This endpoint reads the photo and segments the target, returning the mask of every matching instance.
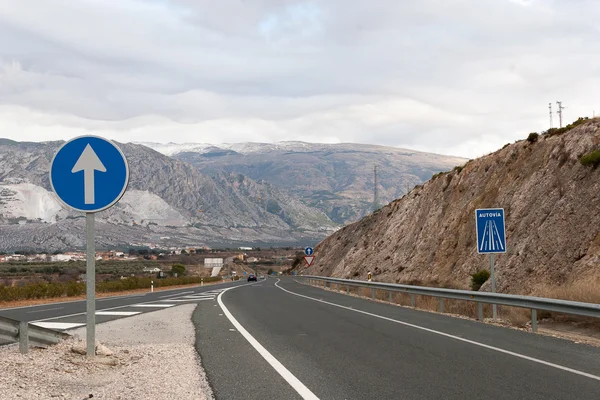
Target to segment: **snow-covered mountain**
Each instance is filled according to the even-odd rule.
[[[275,143],[201,144],[170,144],[143,143],[162,153],[194,165],[201,173],[214,174],[224,171],[243,174],[254,180],[267,182],[292,194],[306,205],[320,210],[336,223],[343,225],[354,221],[372,211],[374,207],[374,166],[378,167],[378,206],[382,206],[406,193],[416,185],[421,184],[437,173],[464,164],[467,160],[460,158],[419,152],[400,148],[351,143],[329,144],[297,142],[292,141]]]
[[[229,243],[236,238],[245,243],[295,243],[319,240],[338,227],[321,211],[306,205],[291,195],[265,182],[260,183],[236,173],[222,172],[206,175],[187,163],[170,158],[147,147],[133,144],[120,144],[130,166],[130,182],[127,192],[117,205],[96,215],[102,226],[131,226],[134,232],[138,229],[140,236],[115,234],[115,228],[111,228],[111,234],[103,237],[129,238],[130,243],[140,243],[140,237],[154,230],[158,238],[165,236],[175,241],[178,237],[177,228],[183,237],[191,237],[196,229],[198,243]],[[3,235],[10,225],[11,232],[20,232],[14,226],[37,224],[39,229],[49,231],[47,225],[59,224],[62,228],[52,228],[52,232],[68,232],[82,214],[64,209],[50,189],[48,173],[51,158],[62,142],[38,143],[17,142],[0,139],[0,250],[4,250],[9,241],[14,244],[17,239]],[[67,247],[74,244],[71,233],[56,242]],[[177,230],[161,236],[161,232],[168,228]],[[21,243],[28,243],[29,236],[22,236]],[[240,228],[244,232],[240,238]]]

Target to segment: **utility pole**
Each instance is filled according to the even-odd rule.
[[[374,168],[374,195],[373,208],[373,212],[375,212],[378,208],[378,188],[377,169],[377,165],[375,165]]]
[[[559,116],[559,127],[562,128],[562,119],[564,106],[563,108],[562,103],[561,101],[557,101],[558,106],[558,110],[557,112]]]
[[[550,125],[550,129],[554,128],[553,127],[553,118],[552,107],[552,103],[549,103],[549,115]]]

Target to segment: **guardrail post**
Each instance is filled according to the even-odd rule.
[[[531,309],[531,322],[532,332],[536,333],[537,331],[538,326],[537,321],[537,310],[535,309]]]
[[[347,294],[350,294],[350,286],[348,283],[347,288]]]
[[[28,324],[29,323],[24,321],[20,321],[19,326],[19,347],[21,354],[25,354],[28,353],[29,343]]]
[[[338,292],[341,292],[341,285],[339,282],[337,285]]]
[[[374,301],[375,298],[375,290],[373,287],[371,291],[371,296]]]
[[[393,301],[393,292],[391,291],[389,291],[389,302],[392,303]]]
[[[483,303],[479,302],[478,303],[478,320],[482,322],[484,321],[483,307]]]
[[[411,296],[411,306],[412,308],[416,308],[415,295],[413,294],[409,295]]]
[[[444,298],[440,298],[439,301],[439,309],[440,313],[444,313]]]

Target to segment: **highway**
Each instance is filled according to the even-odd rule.
[[[197,330],[196,346],[217,399],[462,399],[561,399],[598,400],[600,396],[600,349],[559,339],[371,301],[299,284],[290,277],[271,279],[222,291],[215,302],[200,302],[192,318]]]

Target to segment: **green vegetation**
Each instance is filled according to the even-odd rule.
[[[539,134],[537,132],[533,132],[529,134],[527,138],[527,141],[531,143],[537,142],[538,138],[539,138]]]
[[[591,166],[595,167],[599,165],[600,163],[600,150],[594,150],[582,156],[580,159],[581,164],[585,166]]]
[[[173,275],[177,274],[179,276],[184,276],[186,272],[186,268],[184,265],[180,264],[174,264],[171,268],[170,274]]]
[[[488,280],[490,276],[490,272],[487,270],[480,270],[473,274],[472,273],[471,285],[471,289],[474,291],[478,291],[484,283]]]
[[[560,135],[571,130],[576,127],[590,120],[589,119],[588,117],[581,117],[577,119],[577,120],[570,124],[564,127],[560,128],[550,128],[546,133],[546,135],[550,137],[553,136]]]
[[[0,284],[0,301],[15,301],[20,300],[79,296],[85,294],[85,282],[70,281],[63,283],[42,283],[38,282],[21,286],[5,286]],[[223,279],[220,277],[185,277],[159,279],[131,277],[114,281],[98,282],[96,286],[96,291],[100,293],[118,292],[137,289],[149,289],[152,281],[155,287],[163,287],[181,285],[200,284],[202,278],[205,282],[215,282]]]

